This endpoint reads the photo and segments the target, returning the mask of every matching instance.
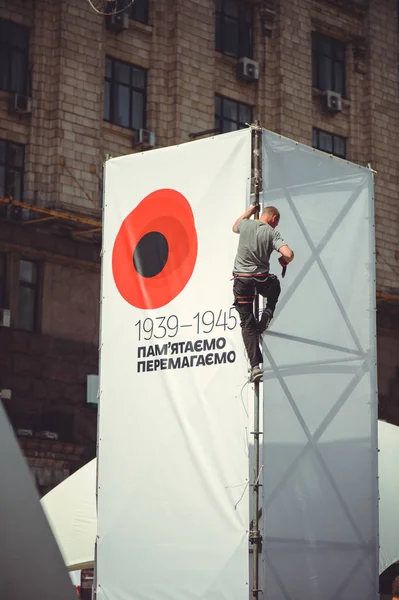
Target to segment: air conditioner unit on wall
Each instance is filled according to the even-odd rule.
[[[111,12],[105,16],[105,25],[108,30],[116,34],[120,33],[123,31],[128,29],[129,25],[129,15],[127,11],[120,12]]]
[[[54,440],[58,440],[59,436],[58,432],[51,431],[45,430],[41,430],[35,433],[35,437],[39,438],[40,439]]]
[[[239,59],[237,66],[237,76],[238,78],[248,82],[256,82],[259,78],[259,66],[258,62],[246,57],[242,57],[244,58]]]
[[[134,134],[133,141],[133,147],[139,147],[143,149],[147,149],[154,148],[156,144],[156,133],[145,129],[140,129]]]
[[[32,429],[18,428],[17,428],[15,432],[18,438],[19,437],[27,437],[32,438],[33,436],[33,431]]]
[[[0,308],[0,327],[10,327],[11,319],[11,313],[9,309]]]
[[[342,112],[342,97],[339,93],[329,90],[325,92],[324,99],[325,105],[328,111],[333,112]]]
[[[32,101],[30,97],[20,94],[16,93],[13,97],[13,101],[12,110],[17,113],[26,115],[31,114],[32,106]]]

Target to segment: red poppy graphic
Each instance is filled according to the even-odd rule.
[[[129,304],[142,309],[155,309],[166,305],[179,295],[189,281],[194,269],[197,257],[198,243],[193,214],[189,203],[181,193],[171,189],[160,189],[146,196],[140,203],[124,220],[119,231],[114,244],[112,259],[112,267],[114,279],[119,292]]]

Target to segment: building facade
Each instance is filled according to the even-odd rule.
[[[0,383],[4,403],[43,492],[95,454],[96,410],[87,403],[87,376],[97,374],[100,273],[102,164],[106,158],[237,129],[256,119],[267,129],[375,170],[376,243],[377,247],[378,357],[380,417],[399,425],[399,205],[398,146],[399,122],[398,89],[398,17],[396,0],[137,0],[125,10],[118,0],[105,1],[106,17],[93,10],[105,8],[100,0],[0,0],[0,197],[6,200],[0,203],[0,307],[10,311],[10,326],[0,327]]]

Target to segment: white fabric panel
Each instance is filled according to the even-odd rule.
[[[386,569],[399,560],[399,542],[397,533],[399,530],[399,480],[395,475],[397,468],[397,464],[399,453],[399,427],[385,422],[379,422],[378,427],[379,462],[379,485],[380,499],[379,506],[380,550],[380,574]]]
[[[282,294],[271,329],[264,337],[264,516],[264,598],[348,598],[356,596],[373,599],[378,591],[378,547],[377,422],[373,184],[370,171],[264,131],[263,142],[264,204],[277,206],[281,213],[280,231],[294,251],[295,259],[282,282]],[[281,270],[275,258],[270,268],[279,274]]]
[[[110,160],[106,164],[100,383],[97,577],[99,600],[158,600],[162,597],[171,600],[242,600],[248,596],[248,500],[247,496],[248,464],[246,441],[247,418],[240,399],[240,390],[246,379],[246,363],[239,325],[233,307],[231,272],[238,239],[231,231],[232,223],[245,209],[249,193],[251,151],[249,129],[182,145]],[[114,244],[123,221],[150,194],[159,189],[176,190],[186,198],[193,212],[198,241],[198,252],[192,276],[179,294],[159,308],[137,308],[123,298],[114,282],[115,265]],[[128,283],[133,271],[130,243],[136,247],[142,231],[136,218],[124,246],[129,246],[126,279]],[[142,302],[150,304],[151,289],[158,285],[158,274],[151,279],[144,274],[135,288],[144,289]],[[223,364],[203,364],[203,359],[190,359],[196,356],[218,355]],[[150,231],[162,229],[164,221],[160,207],[158,223],[155,216]],[[151,355],[166,351],[155,360],[167,360],[160,368]],[[170,292],[159,284],[160,297]],[[171,359],[181,361],[177,368],[171,368]],[[198,343],[194,353],[187,342]],[[166,237],[171,248],[174,239]]]
[[[93,567],[97,521],[95,488],[96,484],[96,460],[92,460],[49,492],[40,500],[68,570],[74,570]]]

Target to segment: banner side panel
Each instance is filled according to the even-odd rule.
[[[245,210],[249,195],[251,150],[249,129],[180,146],[112,160],[107,163],[103,280],[99,447],[97,577],[99,598],[109,600],[158,600],[161,596],[174,600],[226,598],[240,600],[248,596],[248,495],[247,417],[241,401],[241,389],[246,380],[246,362],[232,292],[231,272],[237,241],[231,225]]]
[[[264,369],[264,489],[263,552],[264,598],[301,596],[309,599],[349,597],[356,593],[371,600],[376,597],[378,586],[377,572],[378,534],[375,298],[375,277],[372,197],[373,183],[371,171],[305,147],[264,131],[263,149],[264,201],[278,207],[281,213],[280,229],[283,237],[296,254],[288,268],[273,324],[263,339]],[[272,267],[278,269],[275,257]]]

